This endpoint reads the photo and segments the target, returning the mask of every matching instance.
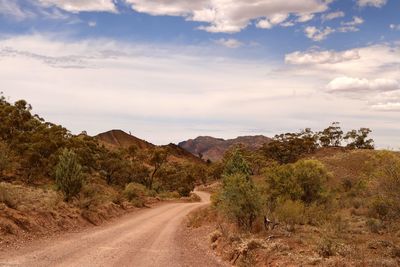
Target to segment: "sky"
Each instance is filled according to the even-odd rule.
[[[345,131],[362,127],[371,127],[377,148],[400,149],[400,0],[141,0],[0,0],[0,90],[11,102],[23,98],[33,105],[33,111],[47,120],[64,126],[76,134],[84,130],[92,135],[112,129],[121,129],[156,144],[166,144],[206,135],[225,138],[261,134],[272,136],[278,133],[298,131],[307,127],[318,131],[339,120]]]

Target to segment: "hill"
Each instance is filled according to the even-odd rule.
[[[234,139],[230,139],[226,140],[221,138],[216,138],[208,136],[202,136],[179,143],[178,146],[188,151],[197,156],[202,155],[204,159],[208,159],[212,161],[217,161],[221,159],[226,151],[232,146],[241,144],[245,146],[251,150],[255,150],[261,147],[262,145],[271,141],[271,138],[261,135],[255,136],[244,136],[238,137]]]
[[[98,134],[98,135],[94,137],[99,141],[99,143],[104,145],[108,148],[127,148],[133,145],[137,146],[140,149],[150,149],[155,147],[156,146],[144,140],[140,139],[121,130],[112,130],[102,133]]]
[[[206,163],[203,160],[184,149],[175,144],[172,144],[172,143],[161,147],[164,147],[168,152],[169,157],[169,161],[181,162],[182,160],[186,160],[194,163],[198,163],[202,164]]]
[[[146,141],[129,134],[121,130],[111,130],[106,132],[98,134],[95,138],[99,143],[103,145],[107,148],[112,150],[116,149],[125,148],[129,148],[130,146],[134,146],[138,147],[138,149],[143,151],[147,150],[149,151],[157,147],[157,146],[150,143]],[[159,146],[166,149],[168,153],[168,161],[173,162],[179,162],[188,161],[194,163],[204,163],[202,160],[184,149],[174,144],[167,144],[169,145]]]

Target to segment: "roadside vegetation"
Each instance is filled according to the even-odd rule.
[[[214,179],[214,167],[199,160],[195,162],[191,159],[171,160],[169,147],[152,147],[146,149],[133,145],[128,147],[111,149],[99,143],[97,139],[86,134],[74,135],[62,126],[47,122],[37,115],[32,114],[32,108],[24,99],[11,104],[0,94],[0,243],[11,242],[15,236],[28,235],[32,233],[46,234],[47,231],[56,231],[66,228],[71,229],[87,224],[99,224],[108,219],[119,215],[136,207],[143,207],[161,200],[180,199],[191,201],[198,199],[190,194],[195,186]]]
[[[339,124],[335,122],[324,130],[314,133],[309,129],[296,133],[288,133],[276,136],[273,141],[257,151],[250,151],[240,145],[227,152],[221,163],[223,168],[218,189],[213,188],[212,207],[194,213],[188,220],[189,226],[198,227],[204,225],[213,226],[215,230],[209,234],[211,246],[219,255],[232,264],[242,266],[400,266],[400,154],[396,152],[374,150],[373,140],[369,136],[371,130],[364,128],[343,133]]]

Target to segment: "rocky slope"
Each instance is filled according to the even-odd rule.
[[[182,148],[188,151],[197,156],[202,155],[203,159],[207,160],[208,159],[212,161],[217,161],[221,159],[226,151],[232,146],[241,144],[247,147],[252,150],[255,150],[261,147],[262,145],[271,141],[271,139],[265,136],[261,135],[255,136],[244,136],[226,140],[221,138],[216,138],[208,136],[202,136],[179,143],[178,145]]]

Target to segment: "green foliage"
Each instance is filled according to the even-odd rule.
[[[10,169],[12,163],[11,162],[11,153],[8,148],[4,143],[0,143],[0,179],[4,177],[2,177],[4,173],[4,172]]]
[[[281,222],[287,223],[286,224],[288,230],[293,230],[295,224],[300,224],[304,222],[304,218],[305,208],[304,203],[299,200],[294,201],[289,199],[280,199],[282,200],[278,200],[278,201],[274,214],[277,219]]]
[[[373,188],[373,192],[375,196],[371,206],[371,212],[380,218],[390,220],[400,218],[400,155],[396,153],[385,151],[383,151],[376,154],[372,161],[372,168],[373,170],[371,183]]]
[[[155,177],[157,173],[163,165],[167,160],[168,153],[166,149],[162,148],[155,148],[150,158],[150,163],[153,167],[153,170],[146,183],[147,187],[151,190],[153,189],[153,184]]]
[[[130,162],[124,159],[121,155],[116,152],[108,152],[103,155],[103,159],[100,161],[101,171],[108,185],[114,184],[119,185],[124,185],[130,182],[132,173]]]
[[[262,208],[262,197],[252,181],[242,173],[237,173],[230,176],[224,176],[224,185],[216,200],[217,208],[223,212],[227,217],[237,222],[238,226],[242,227],[250,230],[256,218],[260,215]]]
[[[270,202],[274,202],[279,198],[284,198],[294,200],[292,201],[300,200],[308,204],[323,199],[325,192],[324,184],[329,179],[330,175],[324,165],[318,161],[314,160],[302,160],[292,164],[276,166],[266,169],[267,195],[269,196]]]
[[[56,183],[58,187],[63,193],[66,201],[68,201],[79,193],[82,187],[83,181],[82,167],[78,162],[77,156],[74,152],[67,149],[64,149],[59,157],[59,161],[55,169]]]
[[[55,155],[59,149],[65,145],[66,140],[71,136],[65,128],[46,122],[36,115],[31,114],[32,107],[23,100],[17,101],[14,105],[8,104],[3,97],[0,103],[0,139],[3,140],[15,154],[23,159],[20,162],[20,170],[26,178],[27,182],[32,182],[37,177],[41,175],[49,175],[54,166],[56,159]]]
[[[145,203],[145,197],[148,196],[152,195],[152,194],[144,185],[136,183],[130,183],[125,186],[123,193],[123,194],[134,206],[139,207],[144,207]]]
[[[311,130],[307,128],[303,131],[299,133],[288,133],[275,136],[273,141],[265,145],[262,149],[266,157],[274,160],[282,164],[292,163],[297,161],[302,155],[313,153],[317,147],[316,138],[314,134]]]
[[[347,147],[354,149],[374,149],[374,143],[373,139],[368,138],[368,136],[372,131],[368,128],[360,128],[358,131],[354,130],[349,131],[344,137],[344,138],[348,143]]]
[[[329,127],[318,133],[319,139],[320,142],[323,147],[333,146],[334,147],[338,147],[341,145],[343,138],[343,132],[340,126],[340,122],[333,122]]]
[[[134,199],[141,198],[147,196],[148,196],[148,191],[147,189],[144,185],[136,183],[130,183],[126,185],[123,193],[126,198],[130,201],[133,201]]]
[[[246,177],[248,178],[252,173],[251,169],[248,163],[243,156],[243,155],[240,149],[236,148],[232,152],[228,157],[226,161],[223,173],[223,176],[230,176],[236,174],[241,174]]]
[[[157,181],[158,187],[158,191],[172,191],[170,192],[176,191],[182,196],[186,197],[190,195],[190,192],[194,190],[196,179],[197,174],[196,172],[197,168],[194,168],[192,164],[166,163],[159,171]]]

